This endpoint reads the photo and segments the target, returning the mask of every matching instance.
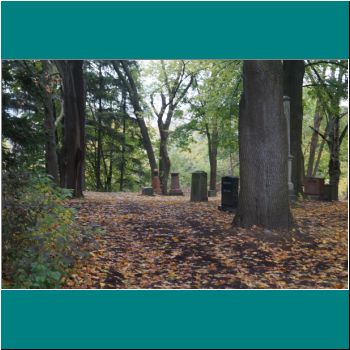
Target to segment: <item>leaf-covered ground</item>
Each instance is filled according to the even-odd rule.
[[[102,228],[106,232],[100,237],[96,237],[99,241],[99,249],[90,253],[89,258],[77,264],[70,279],[65,282],[64,288],[185,288],[228,288],[232,289],[251,288],[347,288],[348,249],[347,234],[347,202],[331,203],[327,202],[307,201],[300,202],[292,209],[298,228],[289,233],[272,231],[257,227],[243,229],[231,227],[233,213],[218,211],[219,198],[213,199],[206,203],[191,203],[188,197],[167,197],[161,196],[149,197],[128,193],[101,193],[87,192],[84,199],[71,201],[69,205],[78,208],[77,220],[82,225]]]

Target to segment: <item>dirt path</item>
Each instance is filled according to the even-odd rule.
[[[76,265],[71,279],[67,281],[65,288],[231,288],[235,289],[248,288],[347,288],[347,203],[305,202],[292,211],[300,228],[288,235],[270,231],[257,227],[249,229],[236,229],[231,227],[233,214],[217,210],[219,199],[211,199],[206,203],[190,203],[188,197],[149,197],[128,193],[102,193],[88,192],[83,200],[73,200],[70,205],[78,208],[77,219],[82,225],[103,228],[105,232],[99,240],[99,249],[91,253],[89,258]]]

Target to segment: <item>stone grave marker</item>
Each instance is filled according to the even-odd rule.
[[[151,187],[143,187],[142,190],[142,195],[151,196],[155,195],[154,194],[153,188]]]
[[[222,177],[221,190],[222,199],[220,208],[218,209],[225,210],[232,210],[237,208],[238,204],[238,195],[239,183],[239,179],[238,177],[230,176],[224,176],[226,177]]]
[[[180,187],[179,177],[179,173],[175,172],[174,172],[172,173],[171,174],[171,188],[169,192],[169,195],[183,195],[183,192]]]
[[[191,191],[191,195],[190,200],[193,201],[208,201],[207,180],[207,173],[203,171],[197,171],[193,173],[192,172]]]
[[[158,169],[154,169],[153,173],[152,182],[152,186],[154,193],[159,194],[161,194],[161,187],[160,182],[159,173]]]

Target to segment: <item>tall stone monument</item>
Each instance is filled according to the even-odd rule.
[[[161,194],[161,187],[160,182],[159,173],[158,169],[154,169],[153,172],[152,182],[152,186],[154,193],[159,194]]]
[[[172,173],[171,174],[171,188],[169,192],[169,195],[183,195],[183,192],[180,187],[179,177],[179,173],[174,172]]]
[[[294,186],[292,182],[292,162],[294,157],[291,155],[290,150],[290,97],[288,96],[284,96],[283,98],[284,112],[284,116],[286,120],[287,128],[288,151],[288,185],[289,195],[291,199],[295,199]]]

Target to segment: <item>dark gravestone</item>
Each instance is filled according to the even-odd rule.
[[[192,172],[191,192],[191,196],[190,200],[193,201],[208,201],[207,184],[207,173],[203,171],[197,171],[193,173]]]
[[[221,189],[222,197],[221,208],[219,209],[225,210],[229,210],[237,208],[238,204],[238,197],[239,179],[238,177],[228,176],[224,176],[226,177],[222,177]]]
[[[142,190],[142,195],[151,196],[155,195],[154,194],[153,188],[151,187],[144,187]]]

